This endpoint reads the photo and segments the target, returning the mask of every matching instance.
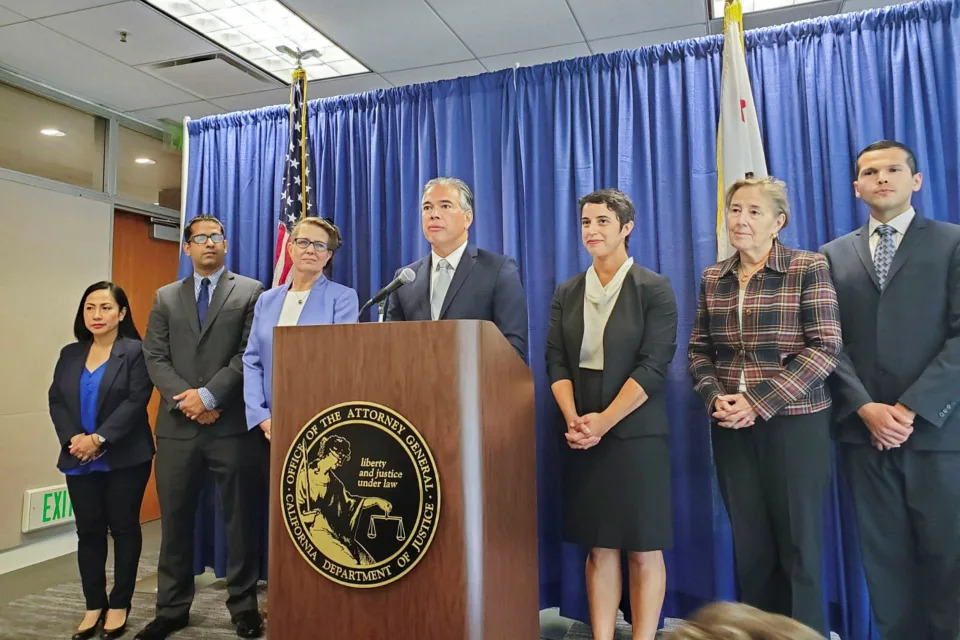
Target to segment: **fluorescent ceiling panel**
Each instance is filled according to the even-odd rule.
[[[324,35],[277,0],[145,0],[151,5],[257,67],[285,83],[289,84],[296,62],[276,50],[282,45],[294,50],[307,51],[316,48],[321,57],[305,59],[303,65],[309,81],[365,73],[370,70],[333,43]]]
[[[821,0],[741,0],[741,4],[744,14],[753,13],[774,9],[815,3]],[[712,0],[711,6],[712,18],[723,18],[724,12],[725,0]]]

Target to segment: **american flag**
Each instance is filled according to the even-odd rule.
[[[302,68],[294,71],[291,89],[290,122],[290,133],[285,162],[275,252],[273,286],[285,284],[290,278],[291,262],[286,250],[286,245],[295,224],[303,216],[309,215],[313,208],[310,165],[307,141],[306,108],[305,96],[306,92],[306,74]]]

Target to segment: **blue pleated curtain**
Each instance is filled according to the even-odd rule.
[[[705,414],[686,374],[684,345],[693,319],[699,272],[715,260],[716,143],[722,37],[705,38],[472,77],[311,102],[307,116],[320,212],[340,225],[346,242],[334,260],[334,279],[356,288],[363,299],[390,280],[396,268],[428,252],[420,230],[419,197],[423,182],[439,174],[465,178],[476,191],[476,220],[471,237],[480,246],[512,255],[520,263],[530,314],[530,357],[537,384],[537,461],[541,607],[560,606],[564,614],[587,620],[582,550],[561,543],[559,527],[559,425],[542,364],[550,298],[557,283],[586,268],[590,260],[580,244],[575,200],[595,188],[618,187],[634,198],[638,219],[629,251],[638,262],[669,276],[678,295],[680,350],[669,372],[675,548],[667,554],[668,586],[664,615],[681,616],[703,602],[735,595],[729,524],[715,487]],[[932,0],[747,32],[746,51],[770,171],[789,185],[793,214],[782,238],[790,246],[812,249],[863,224],[867,213],[854,199],[852,159],[860,148],[880,138],[898,138],[915,148],[925,180],[914,204],[928,217],[960,222],[960,95],[960,0]],[[210,212],[222,218],[231,244],[226,258],[230,269],[267,282],[271,279],[282,159],[287,136],[287,110],[283,106],[190,121],[187,213]],[[839,477],[828,495],[826,581],[833,629],[846,638],[868,640],[873,634],[848,495]],[[222,537],[210,525],[198,527],[199,566],[225,567]]]

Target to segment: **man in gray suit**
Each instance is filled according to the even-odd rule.
[[[259,430],[248,431],[242,394],[242,358],[253,319],[255,304],[264,287],[257,281],[229,272],[224,265],[227,243],[221,223],[212,216],[196,216],[184,228],[184,251],[193,261],[194,273],[185,279],[160,288],[156,293],[143,345],[148,372],[162,399],[157,422],[156,482],[161,513],[162,542],[159,561],[156,618],[136,635],[137,640],[160,640],[187,625],[194,593],[193,558],[195,513],[206,469],[214,473],[226,520],[228,544],[227,606],[239,637],[249,638],[262,636],[262,620],[257,607],[256,587],[259,575],[259,525],[255,520],[263,475],[264,451]]]
[[[526,302],[517,264],[512,258],[480,249],[470,243],[468,230],[473,221],[473,194],[464,181],[455,178],[442,177],[431,180],[425,185],[421,201],[422,230],[431,247],[431,254],[410,265],[417,275],[413,282],[394,291],[388,299],[385,312],[385,321],[420,321],[444,319],[472,319],[492,321],[525,361],[527,357],[528,322]]]
[[[924,218],[912,208],[911,197],[923,184],[913,153],[901,143],[883,140],[868,147],[857,156],[855,194],[869,206],[871,217],[865,226],[822,247],[829,261],[840,307],[844,350],[832,379],[841,464],[854,498],[865,570],[874,616],[883,640],[956,640],[960,635],[960,410],[960,226]]]

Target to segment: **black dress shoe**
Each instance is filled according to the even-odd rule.
[[[99,627],[105,617],[107,609],[105,607],[101,612],[96,622],[90,627],[81,631],[75,632],[70,640],[88,640],[96,635]]]
[[[180,618],[157,617],[151,622],[135,636],[135,640],[164,640],[171,634],[186,627],[189,621],[189,616],[184,616]]]
[[[263,620],[260,614],[257,610],[248,610],[234,615],[231,619],[236,628],[237,636],[243,638],[258,638],[262,636],[263,632]]]
[[[120,637],[125,633],[127,621],[129,617],[131,607],[129,604],[126,608],[126,614],[123,624],[116,628],[108,630],[105,626],[102,629],[100,636],[101,640],[113,640]]]

